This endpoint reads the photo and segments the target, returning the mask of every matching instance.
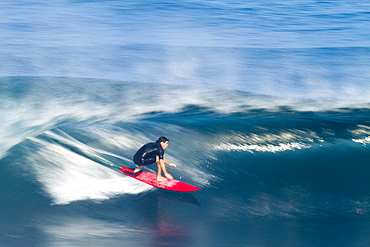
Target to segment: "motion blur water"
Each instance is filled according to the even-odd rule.
[[[0,98],[2,126],[0,130],[0,203],[0,246],[348,246],[369,246],[369,224],[370,92],[369,31],[367,23],[370,7],[368,1],[289,1],[257,2],[199,1],[167,2],[147,1],[4,1],[0,2]],[[110,164],[132,166],[131,157],[142,144],[155,140],[163,135],[170,139],[170,146],[166,151],[166,158],[179,166],[175,169],[169,168],[176,178],[203,188],[197,192],[184,194],[155,189],[126,176]]]

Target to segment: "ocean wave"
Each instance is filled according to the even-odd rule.
[[[289,151],[299,152],[316,147],[327,148],[322,144],[331,143],[333,148],[339,139],[364,144],[369,143],[368,108],[344,108],[328,111],[316,105],[317,101],[310,101],[317,111],[305,111],[294,108],[298,101],[237,91],[168,85],[158,85],[158,93],[154,94],[146,88],[151,84],[75,78],[15,77],[7,80],[15,83],[13,87],[8,87],[0,93],[4,96],[0,101],[5,107],[0,113],[5,119],[0,135],[4,140],[1,149],[2,158],[16,146],[25,148],[21,151],[29,163],[29,170],[55,204],[66,204],[80,200],[103,200],[127,193],[142,193],[150,188],[130,180],[109,168],[109,163],[130,164],[133,153],[143,144],[155,140],[162,135],[168,136],[174,148],[168,151],[167,157],[180,165],[173,172],[178,178],[203,187],[211,187],[223,179],[225,168],[219,174],[212,164],[222,162],[223,153],[239,152],[238,159],[244,159],[244,152],[257,156],[263,153],[283,153]],[[310,105],[302,103],[297,106],[303,109]],[[240,162],[232,159],[232,163]]]

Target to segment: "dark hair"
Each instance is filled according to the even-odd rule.
[[[156,142],[158,143],[170,141],[165,137],[163,135],[161,138],[160,136]]]

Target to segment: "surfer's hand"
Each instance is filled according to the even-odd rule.
[[[169,163],[169,165],[173,167],[177,167],[176,164],[172,163]]]

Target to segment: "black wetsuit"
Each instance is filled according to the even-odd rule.
[[[145,165],[143,166],[152,164],[156,162],[156,156],[158,156],[160,160],[164,158],[164,151],[160,143],[155,142],[157,143],[150,143],[146,144],[139,149],[136,153],[133,158],[134,163],[140,166]]]

